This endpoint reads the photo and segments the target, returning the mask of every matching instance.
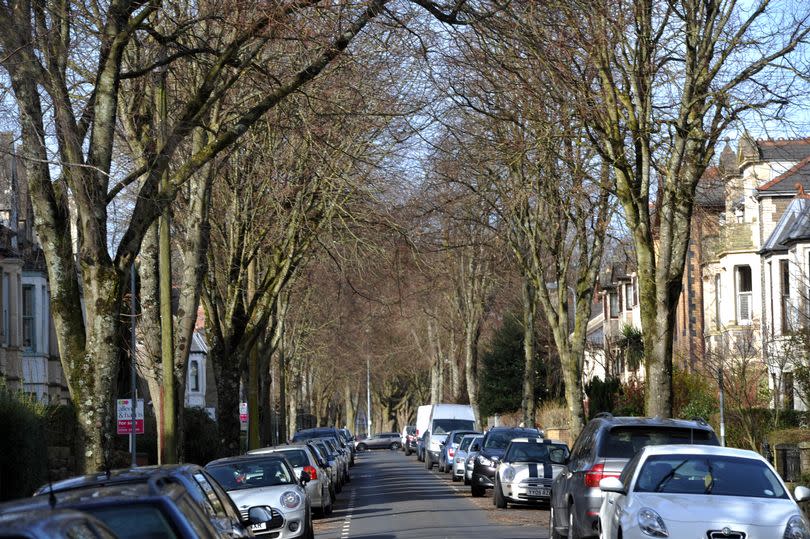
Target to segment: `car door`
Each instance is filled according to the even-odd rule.
[[[618,538],[618,531],[620,527],[620,519],[626,508],[630,491],[631,484],[635,476],[641,457],[641,452],[639,452],[628,462],[619,478],[622,483],[627,494],[608,492],[604,492],[603,506],[600,512],[605,518],[601,523],[603,528],[605,537],[613,539]]]
[[[555,525],[560,526],[567,521],[568,497],[576,488],[574,484],[576,480],[575,474],[577,470],[581,468],[588,455],[588,444],[592,441],[597,425],[590,422],[581,433],[575,442],[567,464],[557,476],[552,484],[551,504]]]

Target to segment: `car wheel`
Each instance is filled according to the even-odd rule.
[[[452,474],[452,482],[458,482],[460,480],[458,476],[457,476],[454,471]]]
[[[496,477],[494,489],[494,504],[497,508],[502,509],[507,509],[508,504],[504,495],[503,494],[501,486],[499,482]]]
[[[389,447],[391,450],[395,450],[399,449],[400,445],[398,442],[392,442]]]
[[[464,480],[464,484],[465,486],[469,486],[470,485],[470,481],[467,477],[465,472]]]
[[[578,531],[575,524],[575,509],[573,504],[570,504],[568,512],[568,539],[580,539],[579,529]]]
[[[311,517],[308,523],[307,530],[305,535],[306,539],[315,539],[314,530],[314,528]]]
[[[553,505],[550,505],[549,520],[549,530],[548,535],[550,539],[562,539],[562,535],[556,532],[554,524],[555,524],[555,514]]]
[[[473,483],[471,483],[471,495],[474,497],[481,497],[485,495],[485,488],[477,485]]]
[[[361,443],[356,446],[357,451],[362,452],[366,450],[367,449],[367,445],[363,443]]]
[[[410,456],[412,452],[410,448],[408,447],[407,446],[404,450],[406,456]]]
[[[433,466],[433,465],[430,454],[426,450],[424,457],[425,467],[427,470],[431,470]]]
[[[350,474],[347,473],[346,478],[346,483],[351,483],[352,479],[350,475]]]

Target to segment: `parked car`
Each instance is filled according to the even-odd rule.
[[[322,438],[321,441],[326,444],[329,449],[336,457],[338,462],[342,466],[343,480],[343,484],[351,482],[350,471],[350,454],[347,449],[342,448],[334,438]]]
[[[416,443],[416,434],[415,436],[416,429],[415,425],[408,425],[403,428],[401,435],[401,447],[402,451],[409,455],[415,449]]]
[[[297,477],[287,459],[279,455],[263,455],[247,455],[216,460],[206,465],[206,469],[222,486],[243,514],[251,507],[259,505],[267,506],[272,517],[269,521],[250,527],[254,534],[259,537],[267,535],[284,539],[299,537],[310,539],[314,538],[310,501],[304,486],[309,480],[308,474],[302,471],[301,478]]]
[[[472,434],[480,434],[479,432],[471,430],[455,430],[448,433],[446,440],[442,443],[438,461],[438,468],[440,472],[450,472],[453,465],[455,455],[461,440],[465,435]]]
[[[479,452],[474,460],[470,486],[472,497],[484,496],[486,489],[494,487],[495,474],[498,463],[512,439],[519,438],[541,438],[540,430],[533,428],[511,427],[494,427],[485,434],[481,443]]]
[[[472,434],[463,436],[455,453],[451,471],[452,481],[455,482],[463,480],[465,475],[465,464],[469,449],[472,442],[479,435]]]
[[[464,470],[465,468],[464,479],[464,485],[468,487],[471,483],[475,460],[481,448],[481,444],[483,440],[483,435],[474,437],[470,444],[465,461]]]
[[[476,429],[476,418],[472,406],[455,404],[435,404],[432,408],[430,418],[427,429],[424,435],[424,456],[426,469],[431,470],[434,464],[438,464],[440,452],[442,448],[441,443],[445,441],[448,433],[457,430],[466,430],[472,432]]]
[[[99,520],[91,515],[80,511],[67,509],[41,509],[24,512],[12,512],[0,516],[0,537],[13,539],[117,539],[112,530]]]
[[[382,433],[378,433],[368,438],[355,442],[355,447],[358,452],[360,452],[372,449],[397,449],[401,446],[400,439],[400,434],[396,432],[384,432]]]
[[[22,515],[52,507],[63,509],[74,509],[90,514],[105,523],[116,536],[122,539],[140,539],[146,537],[157,539],[218,539],[227,536],[213,526],[194,500],[187,489],[176,479],[163,474],[155,474],[146,482],[105,485],[95,485],[36,496],[7,504],[0,505],[0,514],[15,513]],[[263,507],[250,507],[246,514],[255,524],[259,524],[259,518],[264,517]]]
[[[306,472],[310,478],[305,487],[313,508],[315,508],[324,516],[331,514],[333,505],[333,490],[330,484],[330,478],[326,469],[321,464],[313,448],[306,444],[269,447],[248,451],[248,455],[259,454],[278,454],[284,456],[292,466],[297,476],[301,477],[302,472]]]
[[[416,428],[417,445],[416,450],[418,462],[424,461],[424,435],[428,428],[431,413],[432,409],[432,405],[423,405],[418,407],[417,411]]]
[[[519,504],[533,504],[548,503],[550,496],[553,479],[564,467],[569,455],[569,448],[565,443],[541,438],[515,438],[509,444],[497,467],[493,497],[496,507],[506,509],[510,503]]]
[[[153,478],[168,477],[182,484],[212,524],[223,537],[239,538],[252,536],[247,529],[248,525],[242,518],[239,511],[222,488],[201,466],[194,464],[183,464],[179,465],[147,466],[125,469],[118,469],[103,473],[82,475],[41,486],[34,494],[35,496],[48,495],[52,492],[64,492],[104,486],[121,486],[138,483],[147,483]]]
[[[345,481],[344,478],[344,468],[342,460],[339,460],[338,455],[326,444],[325,439],[317,438],[309,441],[308,444],[314,446],[327,461],[330,468],[334,471],[334,476],[332,477],[335,493],[341,493]]]
[[[298,431],[293,435],[292,442],[302,442],[318,438],[333,438],[341,449],[346,451],[348,464],[350,466],[354,465],[355,450],[352,442],[353,436],[348,441],[346,438],[347,429],[338,429],[334,427],[316,427],[318,428],[303,429]]]
[[[339,434],[342,436],[342,440],[349,448],[351,452],[350,462],[350,466],[354,467],[355,461],[354,435],[347,428],[338,429]]]
[[[797,502],[810,499],[810,489],[800,486],[795,489],[792,499],[786,486],[770,464],[754,451],[708,446],[663,445],[645,447],[630,461],[619,478],[613,476],[600,480],[600,488],[605,494],[599,513],[600,537],[607,539],[647,539],[651,537],[686,538],[690,537],[763,539],[768,538],[810,538],[810,527]]]
[[[593,537],[597,535],[597,517],[602,501],[602,494],[598,483],[605,477],[618,477],[629,460],[642,448],[648,445],[685,444],[720,445],[711,426],[702,420],[683,420],[635,417],[615,417],[608,413],[601,413],[587,424],[574,443],[566,469],[556,477],[553,483],[550,507],[550,536],[555,539],[562,536],[575,537]]]
[[[338,478],[338,471],[335,466],[330,465],[328,457],[322,448],[310,441],[305,443],[312,451],[321,467],[326,470],[329,480],[329,485],[331,498],[334,502],[336,498],[336,486]]]

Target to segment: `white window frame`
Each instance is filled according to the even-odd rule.
[[[23,284],[21,287],[21,299],[20,303],[22,328],[21,333],[21,344],[24,351],[31,352],[36,352],[37,348],[36,343],[37,334],[36,327],[37,316],[36,303],[36,287],[31,284]],[[30,311],[26,313],[26,295],[29,295],[29,303]],[[26,337],[30,337],[30,342],[26,343]]]
[[[753,317],[753,273],[750,265],[745,264],[743,265],[738,265],[734,267],[735,286],[735,300],[736,320],[739,325],[751,325]],[[741,286],[741,270],[744,268],[748,270],[750,278],[750,290],[742,290]]]

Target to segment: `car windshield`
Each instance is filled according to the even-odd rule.
[[[456,444],[458,444],[462,439],[465,435],[470,434],[466,432],[455,432],[453,436],[451,443]]]
[[[410,426],[406,427],[406,434],[411,435],[415,434],[416,430],[416,427],[414,426]]]
[[[640,427],[613,427],[601,441],[598,454],[605,458],[617,458],[630,459],[642,448],[649,445],[682,444],[695,444],[718,445],[716,437],[712,431],[705,429],[675,428],[670,427],[664,428],[658,428],[645,425]]]
[[[299,468],[309,465],[309,460],[304,450],[284,450],[279,452],[282,456],[286,458],[290,464],[294,467]]]
[[[329,449],[333,454],[337,452],[337,448],[335,444],[332,439],[324,438],[323,441],[327,446]]]
[[[510,441],[514,438],[523,436],[527,436],[527,432],[523,432],[511,430],[501,430],[503,431],[495,430],[497,431],[492,431],[487,435],[483,447],[489,449],[502,449],[506,448]],[[539,435],[539,433],[535,433],[535,437]]]
[[[327,459],[332,459],[333,461],[334,454],[325,443],[321,440],[322,441],[316,442],[316,445],[323,455],[325,455]]]
[[[296,483],[289,469],[282,460],[275,458],[273,459],[242,461],[226,463],[215,465],[208,469],[211,474],[226,490],[236,490]]]
[[[475,437],[464,436],[466,437],[462,437],[459,448],[462,451],[466,451],[470,446],[474,438]]]
[[[563,463],[568,454],[568,449],[566,445],[562,444],[551,444],[531,442],[512,442],[504,457],[504,461],[509,462],[551,463]]]
[[[678,494],[691,494],[764,498],[788,498],[787,494],[779,480],[765,463],[755,459],[713,455],[651,455],[644,463],[638,474],[634,492],[656,492]]]
[[[454,419],[435,419],[433,422],[433,428],[432,430],[433,434],[447,434],[454,430],[463,430],[465,429],[470,430],[474,428],[474,421],[470,420]]]
[[[82,511],[93,515],[103,522],[121,539],[136,539],[140,538],[159,539],[173,539],[177,537],[170,523],[162,512],[159,507],[149,504],[127,503],[126,505],[95,507],[81,507]]]

